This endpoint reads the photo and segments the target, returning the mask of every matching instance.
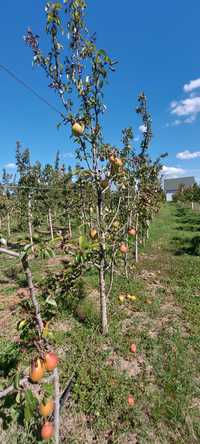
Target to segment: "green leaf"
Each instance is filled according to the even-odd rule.
[[[57,304],[56,301],[49,296],[48,297],[46,300],[46,303],[53,306],[57,308]]]
[[[82,234],[79,238],[79,245],[81,250],[83,250],[88,249],[89,245],[87,238],[83,235]]]
[[[62,9],[62,6],[60,2],[57,2],[53,4],[53,8],[58,10]]]
[[[99,56],[100,55],[104,55],[102,56],[107,57],[107,54],[105,50],[101,49],[98,51]]]
[[[15,399],[17,404],[20,404],[21,402],[21,394],[22,393],[18,392]]]
[[[32,392],[30,389],[27,389],[25,393],[25,399],[24,416],[24,421],[25,425],[28,425],[30,423],[33,416],[34,415],[37,403],[37,401]]]
[[[20,255],[20,259],[22,260],[28,253],[28,252],[31,248],[33,245],[32,243],[30,244],[25,245],[24,249],[23,250]]]
[[[23,329],[26,324],[27,326],[27,322],[28,323],[26,319],[22,319],[24,320],[19,321],[17,325],[17,330],[19,331]]]
[[[19,373],[16,373],[14,380],[14,385],[15,389],[17,389],[18,391],[19,387],[20,375]]]

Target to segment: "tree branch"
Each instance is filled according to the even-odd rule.
[[[116,218],[120,208],[121,200],[121,195],[118,202],[118,205],[115,213],[112,220],[109,225],[107,229],[107,231],[109,231],[113,224]]]
[[[35,310],[35,314],[39,332],[39,333],[41,337],[44,327],[44,325],[41,317],[39,304],[35,295],[35,290],[32,279],[32,274],[30,269],[29,266],[28,260],[26,256],[24,256],[21,261],[22,263],[23,269],[27,277],[28,285],[29,290],[33,305],[34,305]]]
[[[12,384],[11,385],[4,389],[5,390],[0,391],[0,399],[1,399],[7,396],[7,395],[12,393],[18,390],[15,386],[16,385]],[[19,387],[21,386],[22,388],[28,384],[28,385],[32,386],[32,384],[31,384],[28,376],[24,376],[19,382]],[[43,380],[44,383],[48,383],[51,382],[54,377],[54,375],[50,375],[49,377]]]
[[[16,252],[3,248],[0,248],[0,253],[6,254],[10,256],[17,257],[19,258],[20,256],[20,254]]]

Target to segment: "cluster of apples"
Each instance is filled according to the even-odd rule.
[[[58,362],[58,358],[56,354],[52,352],[49,352],[45,355],[44,359],[40,358],[36,358],[36,359],[32,361],[29,375],[31,381],[35,383],[40,381],[43,378],[45,371],[52,372],[57,366]],[[53,399],[44,399],[42,403],[39,406],[39,411],[42,417],[46,418],[52,414],[54,410],[54,403]],[[53,436],[54,432],[54,427],[53,423],[49,421],[45,421],[42,427],[41,432],[41,436],[43,440],[49,440]]]
[[[111,164],[112,165],[118,167],[123,167],[124,161],[124,160],[119,157],[117,157],[115,153],[113,153],[109,156],[109,160]]]
[[[123,254],[127,254],[129,250],[128,244],[127,244],[123,242],[121,243],[119,248],[121,253]],[[128,235],[133,237],[136,236],[136,229],[133,227],[129,227],[128,230]]]

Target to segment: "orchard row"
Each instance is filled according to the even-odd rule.
[[[141,120],[143,133],[140,145],[136,148],[132,126],[122,129],[121,140],[117,146],[105,140],[103,129],[103,118],[106,108],[104,101],[104,90],[108,82],[109,74],[115,71],[116,65],[103,49],[97,49],[95,34],[90,36],[85,23],[86,2],[82,0],[71,0],[62,2],[47,2],[45,10],[46,16],[46,32],[49,44],[49,51],[43,54],[38,37],[29,28],[24,40],[33,52],[33,63],[42,69],[48,79],[49,86],[59,98],[63,107],[60,124],[65,125],[73,140],[76,153],[76,165],[66,171],[64,164],[60,166],[59,153],[54,166],[47,164],[43,166],[39,161],[32,164],[29,149],[22,149],[18,141],[16,151],[17,177],[13,178],[4,170],[1,183],[0,195],[1,253],[17,257],[21,262],[27,278],[28,287],[34,311],[30,307],[30,314],[35,331],[35,336],[31,353],[33,360],[29,380],[32,384],[40,384],[48,361],[53,365],[55,397],[40,404],[40,413],[50,419],[43,424],[41,435],[44,440],[55,434],[55,444],[59,444],[59,425],[60,401],[57,356],[51,349],[51,343],[45,334],[45,325],[41,312],[31,271],[30,262],[33,257],[44,256],[59,250],[70,258],[68,266],[59,276],[61,284],[65,286],[67,296],[79,277],[84,275],[88,270],[96,270],[98,277],[101,329],[103,335],[108,334],[108,304],[116,271],[124,272],[128,279],[133,262],[138,261],[140,245],[148,238],[150,222],[158,211],[163,199],[160,183],[161,159],[164,155],[155,160],[151,159],[149,149],[152,136],[151,119],[147,106],[147,99],[144,93],[140,93],[136,111]],[[135,402],[131,397],[128,402],[132,406]],[[107,288],[107,274],[110,278],[110,284]],[[25,238],[20,237],[21,232],[26,233]],[[12,241],[17,234],[17,242]],[[19,385],[13,389],[19,390]],[[53,415],[54,426],[51,419]]]

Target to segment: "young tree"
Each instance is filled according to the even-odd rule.
[[[87,168],[95,197],[96,223],[98,234],[98,256],[96,264],[99,271],[100,297],[101,305],[102,327],[103,333],[107,332],[108,326],[106,304],[105,273],[106,267],[106,239],[104,205],[104,198],[105,190],[102,186],[103,174],[110,172],[110,165],[107,161],[111,153],[104,142],[101,124],[101,117],[105,110],[105,106],[103,102],[103,90],[107,81],[109,70],[113,71],[115,63],[110,59],[104,50],[98,50],[95,44],[95,36],[89,38],[84,21],[85,1],[79,0],[66,2],[65,11],[69,17],[67,26],[62,25],[62,13],[63,7],[60,2],[46,4],[47,23],[46,30],[50,40],[51,49],[45,57],[39,47],[38,38],[29,29],[26,38],[26,42],[32,48],[34,55],[34,63],[41,66],[45,71],[50,80],[50,87],[58,93],[64,106],[65,114],[62,122],[71,124],[74,139],[78,146],[78,158]],[[69,50],[67,54],[63,53],[64,48],[63,43],[65,37],[69,43]],[[75,92],[79,100],[74,106],[71,97]],[[104,167],[100,166],[103,158],[106,164]]]
[[[64,5],[60,2],[47,2],[46,7],[46,30],[50,46],[48,54],[43,54],[39,44],[39,37],[29,29],[25,38],[26,43],[30,46],[33,52],[33,63],[42,68],[50,81],[49,85],[59,96],[63,105],[62,123],[70,125],[73,137],[77,147],[77,157],[81,166],[77,182],[80,188],[82,211],[82,221],[85,227],[91,225],[93,229],[90,235],[94,243],[91,249],[91,263],[98,268],[100,297],[102,330],[105,335],[108,330],[107,307],[107,294],[105,280],[106,273],[113,269],[113,260],[118,249],[124,255],[128,250],[127,239],[127,220],[120,219],[121,226],[117,230],[113,230],[113,225],[116,220],[126,194],[125,189],[130,178],[128,171],[129,142],[132,138],[131,129],[124,134],[124,145],[122,149],[112,146],[104,140],[102,120],[106,107],[104,103],[104,91],[108,81],[109,73],[115,70],[115,64],[103,49],[97,49],[95,35],[89,36],[85,23],[86,2],[82,0],[65,0]],[[145,97],[141,94],[139,111],[142,115],[143,121],[147,126],[139,158],[139,167],[136,178],[132,177],[134,194],[137,198],[137,204],[136,225],[139,225],[139,209],[141,188],[146,166],[146,153],[151,137],[150,119],[145,108]],[[63,23],[65,13],[68,18],[67,24]],[[130,185],[127,191],[130,204]],[[139,182],[138,192],[134,185]],[[88,211],[88,205],[92,210]]]
[[[1,231],[2,218],[6,218],[7,233],[7,237],[9,238],[11,234],[11,218],[13,215],[16,209],[16,201],[15,190],[13,187],[15,180],[15,176],[14,178],[12,174],[7,173],[5,169],[3,169],[2,176],[2,183],[0,184],[1,188],[0,193],[0,229]]]

